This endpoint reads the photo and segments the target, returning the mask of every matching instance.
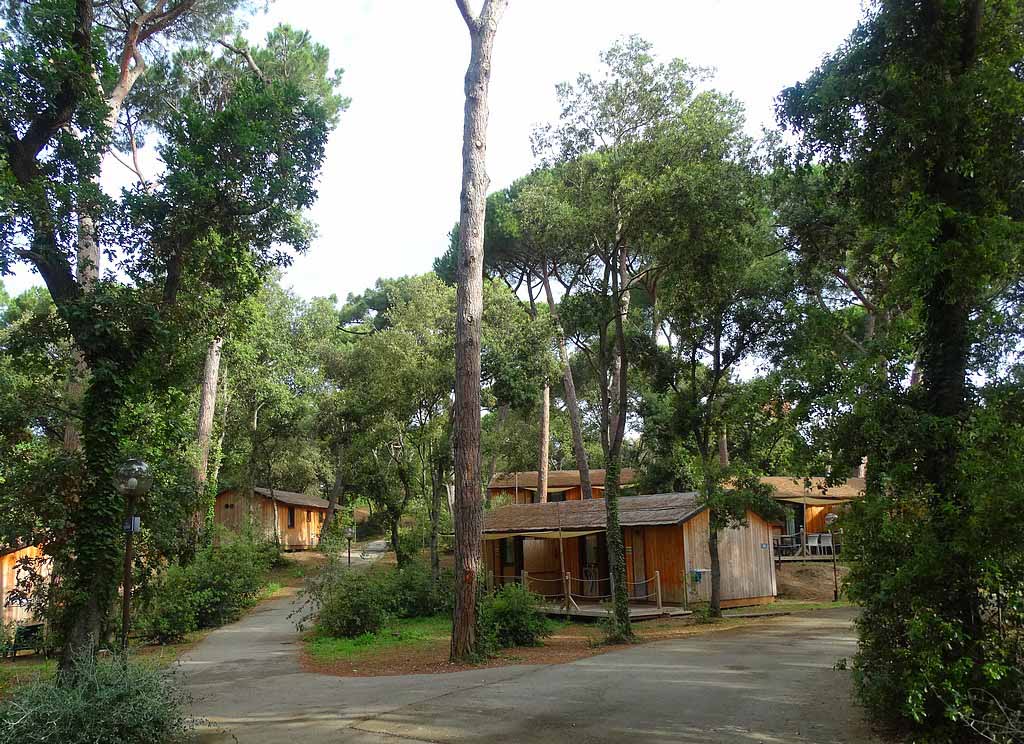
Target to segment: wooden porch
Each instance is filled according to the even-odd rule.
[[[595,619],[600,619],[608,616],[610,606],[594,601],[574,601],[567,611],[564,603],[555,604],[549,603],[543,605],[544,612],[550,616]],[[669,617],[679,617],[691,615],[692,611],[676,606],[664,605],[660,608],[655,605],[644,603],[631,602],[629,609],[631,620],[641,621]]]

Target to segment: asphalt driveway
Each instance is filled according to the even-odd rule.
[[[694,742],[835,743],[875,741],[849,698],[849,673],[832,670],[837,658],[851,656],[855,648],[851,610],[830,610],[778,618],[752,626],[648,644],[560,665],[504,667],[449,674],[364,678],[342,678],[303,672],[298,664],[295,632],[288,620],[290,599],[267,603],[240,622],[215,632],[183,659],[197,714],[210,720],[202,740],[207,743],[282,744],[417,742]]]

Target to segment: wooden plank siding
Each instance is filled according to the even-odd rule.
[[[26,558],[39,558],[43,556],[43,551],[37,546],[30,546],[0,556],[0,599],[2,599],[2,611],[0,617],[6,623],[24,623],[34,619],[26,608],[16,604],[8,606],[8,597],[10,592],[16,588],[18,576],[18,562]],[[41,573],[46,576],[49,572],[49,565],[48,560],[41,568]]]
[[[765,603],[775,597],[777,591],[771,533],[771,526],[760,515],[747,511],[747,526],[725,530],[719,537],[722,601],[723,607]],[[688,602],[709,602],[711,593],[710,552],[708,545],[708,512],[704,511],[690,519],[684,526],[686,545],[686,569],[688,577],[696,570],[702,569],[702,580],[696,583],[688,580]]]
[[[214,520],[216,524],[235,532],[242,531],[251,513],[253,528],[265,538],[272,541],[277,536],[284,550],[310,549],[318,543],[320,529],[326,516],[326,510],[315,506],[287,504],[277,501],[277,533],[274,529],[274,501],[257,494],[254,502],[237,490],[226,490],[217,495],[214,510]],[[289,510],[293,510],[293,525],[289,525]]]

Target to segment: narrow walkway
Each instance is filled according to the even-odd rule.
[[[830,610],[769,620],[757,625],[678,640],[653,643],[561,665],[503,667],[448,674],[361,678],[342,678],[303,672],[297,662],[297,636],[286,620],[292,602],[287,598],[267,603],[239,623],[216,631],[185,658],[185,669],[195,701],[195,713],[210,720],[200,740],[207,744],[315,744],[319,743],[372,744],[407,742],[617,742],[626,740],[707,744],[726,742],[787,744],[875,742],[850,698],[849,673],[832,670],[836,659],[854,654],[853,610]]]

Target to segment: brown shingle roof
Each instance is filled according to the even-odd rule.
[[[798,499],[804,496],[819,499],[827,499],[842,502],[861,498],[865,485],[864,478],[847,478],[845,483],[825,488],[825,478],[821,477],[810,478],[810,488],[805,488],[805,479],[800,477],[779,476],[777,477],[762,477],[761,482],[772,486],[775,490],[774,496],[778,499]]]
[[[489,484],[489,488],[513,488],[517,486],[523,488],[537,488],[538,471],[520,471],[516,473],[496,473],[492,478]],[[548,486],[554,488],[580,485],[579,470],[553,470],[548,472]],[[604,487],[606,471],[602,469],[593,469],[589,471],[592,486]],[[636,478],[635,470],[631,468],[622,468],[620,475],[620,485],[631,484]]]
[[[543,531],[556,530],[604,529],[606,525],[605,499],[592,499],[507,506],[485,513],[483,530],[490,533]],[[621,526],[635,526],[677,524],[685,521],[703,509],[697,492],[624,497],[619,501]]]
[[[315,496],[310,496],[305,494],[274,489],[273,495],[276,500],[282,503],[293,505],[313,507],[325,509],[328,507],[328,501],[322,498]],[[258,487],[253,490],[258,494],[270,498],[270,489],[266,488]]]

